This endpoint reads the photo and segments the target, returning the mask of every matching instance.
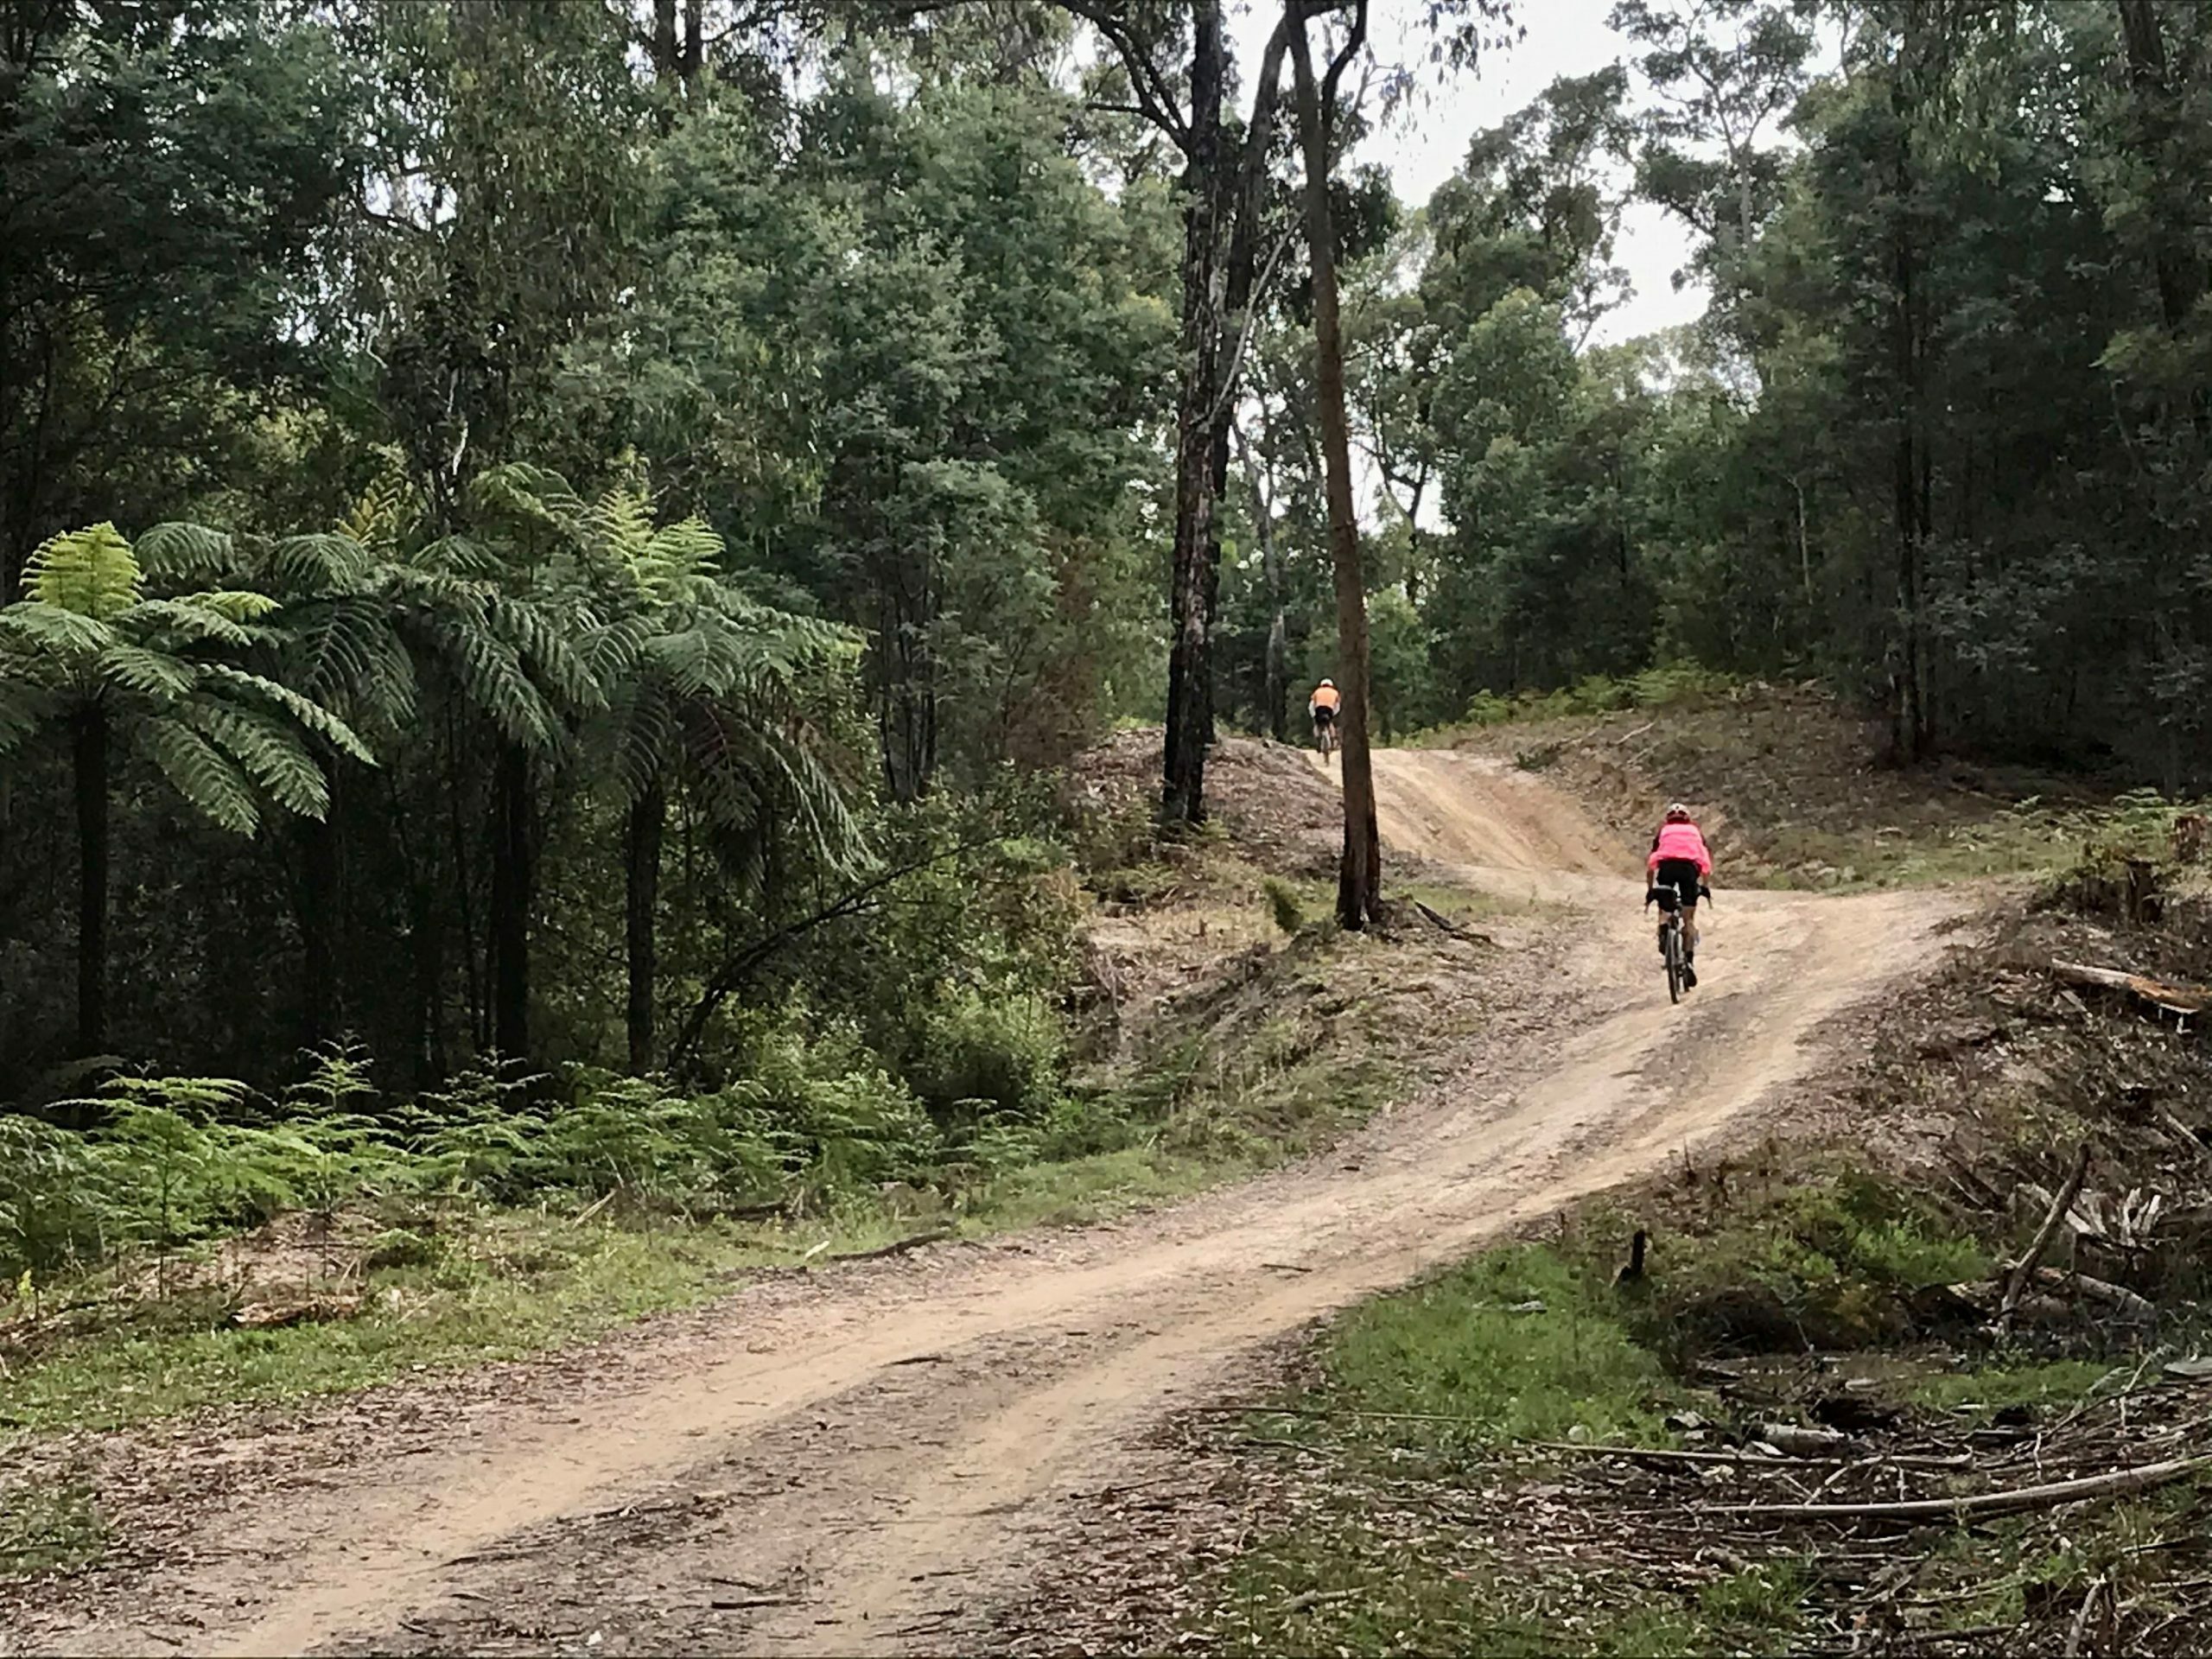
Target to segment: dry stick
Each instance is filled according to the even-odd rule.
[[[2068,1503],[2124,1497],[2163,1487],[2190,1477],[2212,1463],[2212,1458],[2197,1457],[2166,1461],[2094,1476],[2025,1488],[1954,1497],[1898,1502],[1725,1506],[1714,1513],[1763,1519],[1796,1520],[1931,1520],[2029,1512]]]
[[[2066,1180],[2063,1183],[2026,1254],[2010,1273],[1997,1319],[2000,1328],[2008,1327],[2020,1300],[2044,1255],[2049,1250],[2067,1211],[2080,1192],[2087,1174],[2090,1154],[2088,1145],[2085,1141],[2077,1151]]]
[[[2075,1659],[2082,1651],[2093,1613],[2106,1588],[2107,1581],[2105,1575],[2101,1574],[2093,1580],[2074,1618],[2063,1650],[2063,1659]]]
[[[1569,1442],[1536,1441],[1528,1443],[1537,1449],[1594,1456],[1613,1456],[1665,1462],[1802,1471],[1879,1466],[1950,1472],[1973,1466],[1973,1459],[1963,1454],[1949,1457],[1880,1456],[1836,1458],[1761,1455],[1733,1451],[1707,1451]]]
[[[2159,1009],[2184,1018],[2212,1010],[2212,988],[2164,982],[2150,976],[2053,960],[2050,971],[2058,977],[2079,984],[2126,992]]]
[[[839,1264],[865,1262],[898,1255],[927,1245],[953,1238],[956,1230],[949,1228],[934,1230],[909,1236],[887,1245],[868,1250],[832,1255],[829,1262]]]

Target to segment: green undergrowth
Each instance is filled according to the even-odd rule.
[[[1205,1573],[1185,1628],[1236,1652],[1647,1656],[1789,1653],[1804,1636],[1823,1592],[1816,1560],[1780,1549],[1764,1560],[1658,1572],[1636,1544],[1646,1496],[1606,1497],[1575,1445],[1674,1445],[1673,1413],[1726,1424],[1745,1408],[1710,1383],[1715,1362],[1787,1387],[1819,1350],[1936,1436],[1955,1434],[2025,1406],[2055,1416],[2126,1384],[2112,1360],[1986,1351],[1964,1354],[1914,1342],[1910,1310],[1915,1291],[1990,1273],[1999,1241],[1977,1237],[1914,1188],[1835,1158],[1786,1173],[1742,1169],[1727,1184],[1658,1206],[1641,1276],[1618,1281],[1639,1211],[1620,1202],[1585,1206],[1556,1243],[1501,1246],[1416,1287],[1356,1306],[1324,1331],[1292,1385],[1240,1421],[1248,1446],[1300,1448],[1290,1495],[1232,1561]],[[2172,1533],[2190,1497],[2175,1494],[2083,1516],[2058,1549],[2032,1524],[1986,1526],[1925,1567],[1920,1592],[1938,1599],[1956,1626],[2016,1620],[2060,1586],[2078,1586],[2131,1548]],[[1545,1535],[1544,1506],[1624,1503],[1615,1540],[1561,1551]]]
[[[1655,667],[1629,677],[1592,676],[1548,693],[1522,693],[1510,697],[1484,691],[1472,700],[1460,720],[1418,734],[1411,741],[1419,745],[1448,747],[1471,730],[1624,712],[1696,706],[1738,695],[1748,683],[1738,677],[1688,663]]]
[[[88,1135],[16,1119],[18,1158],[0,1177],[0,1252],[15,1251],[0,1303],[0,1427],[112,1427],[223,1402],[296,1398],[575,1343],[642,1316],[698,1303],[760,1272],[804,1270],[924,1234],[974,1238],[1018,1227],[1096,1222],[1257,1172],[1313,1150],[1379,1106],[1400,1076],[1370,1027],[1382,1018],[1333,982],[1334,953],[1369,946],[1319,927],[1302,932],[1165,1020],[1137,1061],[1071,1075],[1027,1111],[884,1112],[890,1088],[767,1077],[734,1095],[688,1098],[626,1081],[540,1104],[488,1077],[397,1120],[378,1112],[341,1058],[325,1063],[317,1110],[257,1124],[235,1086],[195,1080],[129,1080],[107,1129]],[[1033,1085],[1000,1016],[968,1042],[954,1020],[925,1065],[969,1093],[1018,1100]],[[291,1303],[296,1323],[241,1329],[242,1307]]]
[[[106,1547],[107,1532],[87,1491],[79,1485],[0,1485],[0,1577],[29,1577],[79,1569],[98,1560]]]

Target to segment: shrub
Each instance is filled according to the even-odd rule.
[[[1065,1036],[1059,1019],[1040,997],[1030,993],[990,996],[972,989],[956,992],[934,1007],[926,1020],[913,1076],[918,1090],[941,1122],[972,1102],[995,1116],[1026,1117],[1044,1114],[1058,1095],[1065,1060]]]
[[[1264,880],[1263,887],[1275,925],[1285,934],[1295,935],[1304,928],[1306,918],[1296,890],[1287,882],[1278,877],[1269,876]]]

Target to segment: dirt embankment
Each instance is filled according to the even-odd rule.
[[[1939,894],[1747,894],[1712,925],[1707,987],[1681,1008],[1669,1007],[1641,910],[1632,847],[1544,781],[1465,755],[1402,755],[1379,767],[1387,835],[1443,860],[1471,887],[1548,905],[1500,931],[1500,996],[1478,1028],[1446,1045],[1448,1076],[1310,1162],[1124,1224],[943,1248],[807,1283],[749,1286],[716,1306],[474,1389],[383,1390],[346,1408],[111,1440],[82,1448],[85,1475],[119,1504],[123,1541],[109,1567],[0,1600],[4,1645],[21,1650],[358,1651],[939,1651],[985,1639],[991,1609],[1080,1544],[1081,1496],[1160,1478],[1141,1433],[1177,1405],[1215,1395],[1283,1333],[1752,1121],[1807,1070],[1833,1017],[1932,967],[1959,905]],[[1263,759],[1267,797],[1313,802],[1312,763],[1289,753]]]

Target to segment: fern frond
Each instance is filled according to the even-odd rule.
[[[562,735],[559,720],[523,668],[514,646],[466,617],[442,615],[430,618],[431,630],[441,644],[441,655],[453,671],[464,692],[507,739],[529,747],[545,748],[556,746]]]
[[[541,606],[498,596],[492,601],[491,620],[493,629],[516,649],[524,661],[541,676],[557,698],[572,708],[588,709],[602,705],[605,694],[576,644],[557,619]]]
[[[417,551],[410,563],[422,571],[480,580],[497,576],[502,569],[502,562],[495,552],[469,536],[454,534],[435,539]]]
[[[351,536],[334,531],[285,537],[269,548],[263,563],[264,582],[279,594],[301,596],[357,593],[371,580],[377,561],[368,547]]]
[[[49,689],[29,678],[0,674],[0,760],[5,760],[59,711],[59,701]]]
[[[108,621],[67,608],[31,600],[0,610],[0,632],[11,636],[35,655],[59,658],[83,658],[95,656],[117,639],[116,632]]]
[[[191,523],[174,522],[159,524],[145,531],[137,540],[135,553],[146,578],[164,585],[235,578],[244,573],[245,560],[236,539],[226,532]]]
[[[387,474],[370,486],[339,524],[340,533],[363,547],[386,555],[397,548],[414,517],[410,488],[397,471]]]
[[[478,514],[563,531],[583,515],[583,505],[566,480],[550,469],[519,462],[490,467],[470,481],[467,493],[470,508]]]
[[[327,779],[297,736],[296,732],[267,713],[235,704],[205,699],[188,704],[181,715],[193,728],[219,747],[270,798],[291,813],[320,821],[327,812],[330,799]]]
[[[110,521],[52,537],[33,553],[23,578],[27,594],[40,603],[98,620],[111,620],[141,601],[143,575],[131,546]]]
[[[396,634],[386,602],[374,596],[348,596],[288,609],[285,614],[288,671],[285,677],[304,695],[334,709],[340,704],[367,709],[391,725],[401,724],[415,707],[416,683],[412,661]]]
[[[100,653],[96,668],[99,677],[105,682],[164,706],[188,695],[197,680],[196,666],[169,653],[118,640]]]
[[[135,632],[151,630],[163,634],[184,646],[210,643],[238,650],[252,646],[264,637],[261,630],[220,608],[193,602],[194,598],[142,600],[120,619]]]
[[[218,826],[250,837],[258,829],[259,813],[251,783],[237,765],[181,720],[166,715],[149,720],[137,728],[140,739],[149,755],[189,806]]]
[[[219,686],[247,702],[270,707],[290,717],[298,726],[365,765],[377,765],[373,753],[345,721],[327,709],[279,682],[223,664],[207,664],[200,667],[203,684],[210,690]]]
[[[674,752],[680,734],[677,707],[662,687],[655,683],[633,681],[625,685],[621,704],[614,712],[616,722],[613,766],[625,800],[634,801],[661,779]]]
[[[600,554],[627,568],[646,556],[654,537],[651,500],[642,491],[619,487],[601,496],[589,508],[585,522]]]

